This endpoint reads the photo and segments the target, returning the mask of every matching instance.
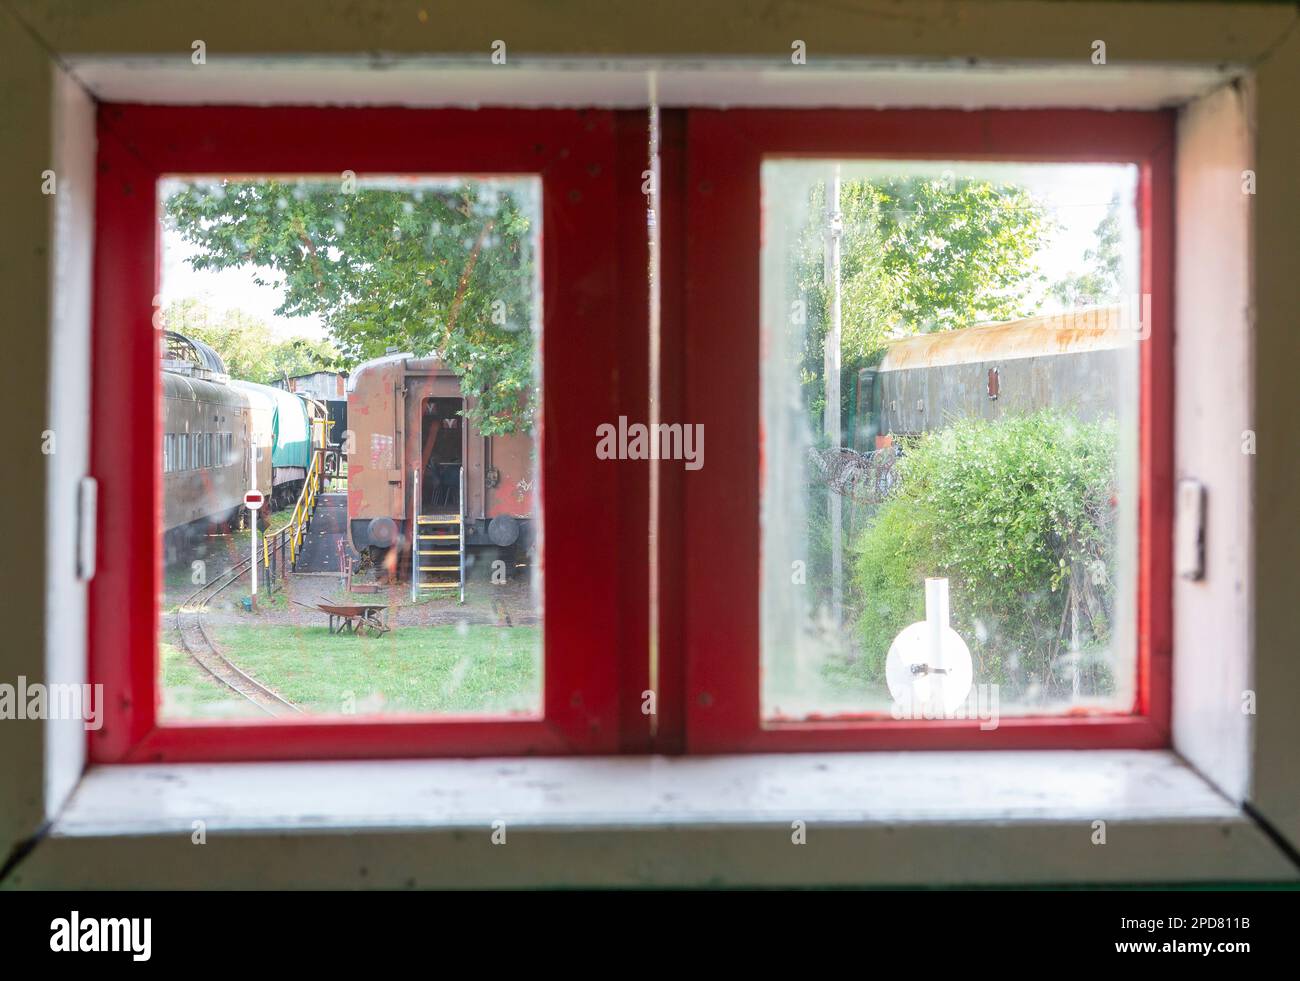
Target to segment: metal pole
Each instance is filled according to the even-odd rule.
[[[824,433],[832,450],[842,445],[840,380],[841,368],[841,254],[842,216],[840,210],[840,166],[836,164],[827,188],[827,222],[825,270],[829,291],[828,329],[824,347],[825,410],[824,415]],[[828,491],[828,507],[830,522],[832,581],[832,619],[837,627],[843,622],[842,496],[831,487]]]
[[[257,509],[251,511],[251,567],[250,571],[251,577],[251,594],[255,606],[258,589],[257,564]]]
[[[464,467],[463,464],[460,468],[459,533],[459,603],[464,604],[465,563],[464,561],[465,551],[464,541],[465,537],[465,514],[466,516]],[[486,510],[486,495],[483,503]]]
[[[927,663],[932,670],[926,677],[927,682],[925,689],[932,710],[946,716],[944,685],[947,669],[944,656],[944,645],[950,621],[949,596],[949,582],[947,578],[926,578],[925,583],[925,596],[928,633],[928,651]]]
[[[251,508],[251,566],[250,570],[251,582],[251,605],[256,609],[257,588],[258,584],[257,577],[257,515],[258,509]],[[256,491],[256,445],[251,448],[253,470],[252,489]]]

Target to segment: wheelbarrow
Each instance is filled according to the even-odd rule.
[[[379,604],[363,604],[345,605],[322,602],[313,606],[302,602],[297,605],[327,613],[329,620],[329,634],[349,633],[355,635],[365,633],[373,637],[381,636],[391,629],[387,623],[387,605]]]

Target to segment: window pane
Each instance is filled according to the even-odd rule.
[[[765,720],[852,713],[919,718],[1130,711],[1136,686],[1138,364],[1143,308],[1139,287],[1135,166],[979,162],[767,160],[763,166],[762,703]]]
[[[260,179],[205,177],[161,180],[164,429],[180,432],[180,468],[165,462],[160,671],[164,719],[433,714],[539,715],[541,710],[540,497],[535,435],[540,409],[540,180],[532,177],[429,177],[335,178],[292,176]],[[245,494],[255,488],[265,499],[259,510],[245,507]],[[250,565],[256,559],[256,602]]]

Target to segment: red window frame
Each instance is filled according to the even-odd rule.
[[[685,745],[688,752],[780,751],[857,749],[1155,748],[1169,745],[1172,624],[1171,537],[1173,452],[1172,299],[1172,196],[1173,114],[1167,112],[862,110],[692,110],[687,113],[680,205],[685,211],[684,314],[667,328],[684,347],[683,420],[704,425],[711,450],[705,468],[681,478],[688,557],[665,571],[683,584],[680,613],[685,656]],[[1135,163],[1139,169],[1138,214],[1141,237],[1141,291],[1150,295],[1150,335],[1140,346],[1138,693],[1130,715],[1003,718],[995,730],[979,731],[980,720],[912,721],[850,716],[763,724],[760,718],[760,465],[761,451],[759,351],[761,211],[760,163],[767,156]]]
[[[625,692],[644,688],[644,555],[644,468],[617,468],[594,458],[596,427],[639,411],[645,400],[646,288],[645,202],[640,192],[646,142],[644,114],[602,111],[173,107],[104,104],[99,108],[92,394],[92,472],[99,483],[98,573],[90,585],[90,676],[105,687],[105,724],[89,738],[89,757],[96,763],[610,752],[644,742],[645,722]],[[544,508],[543,709],[541,718],[410,717],[159,723],[158,645],[161,556],[160,383],[152,302],[158,292],[160,241],[156,188],[159,177],[190,174],[343,174],[539,174],[542,180],[543,408],[539,434]]]

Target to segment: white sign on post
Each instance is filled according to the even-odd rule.
[[[257,513],[264,501],[264,495],[255,487],[246,492],[244,499],[244,505],[250,511],[251,527],[251,565],[250,569],[251,581],[251,596],[255,598],[257,594],[257,559],[258,555],[257,530]]]
[[[886,680],[891,695],[907,718],[950,718],[966,701],[973,683],[973,666],[969,649],[958,633],[949,626],[949,583],[947,578],[926,578],[926,620],[909,625],[891,643],[886,660]]]

